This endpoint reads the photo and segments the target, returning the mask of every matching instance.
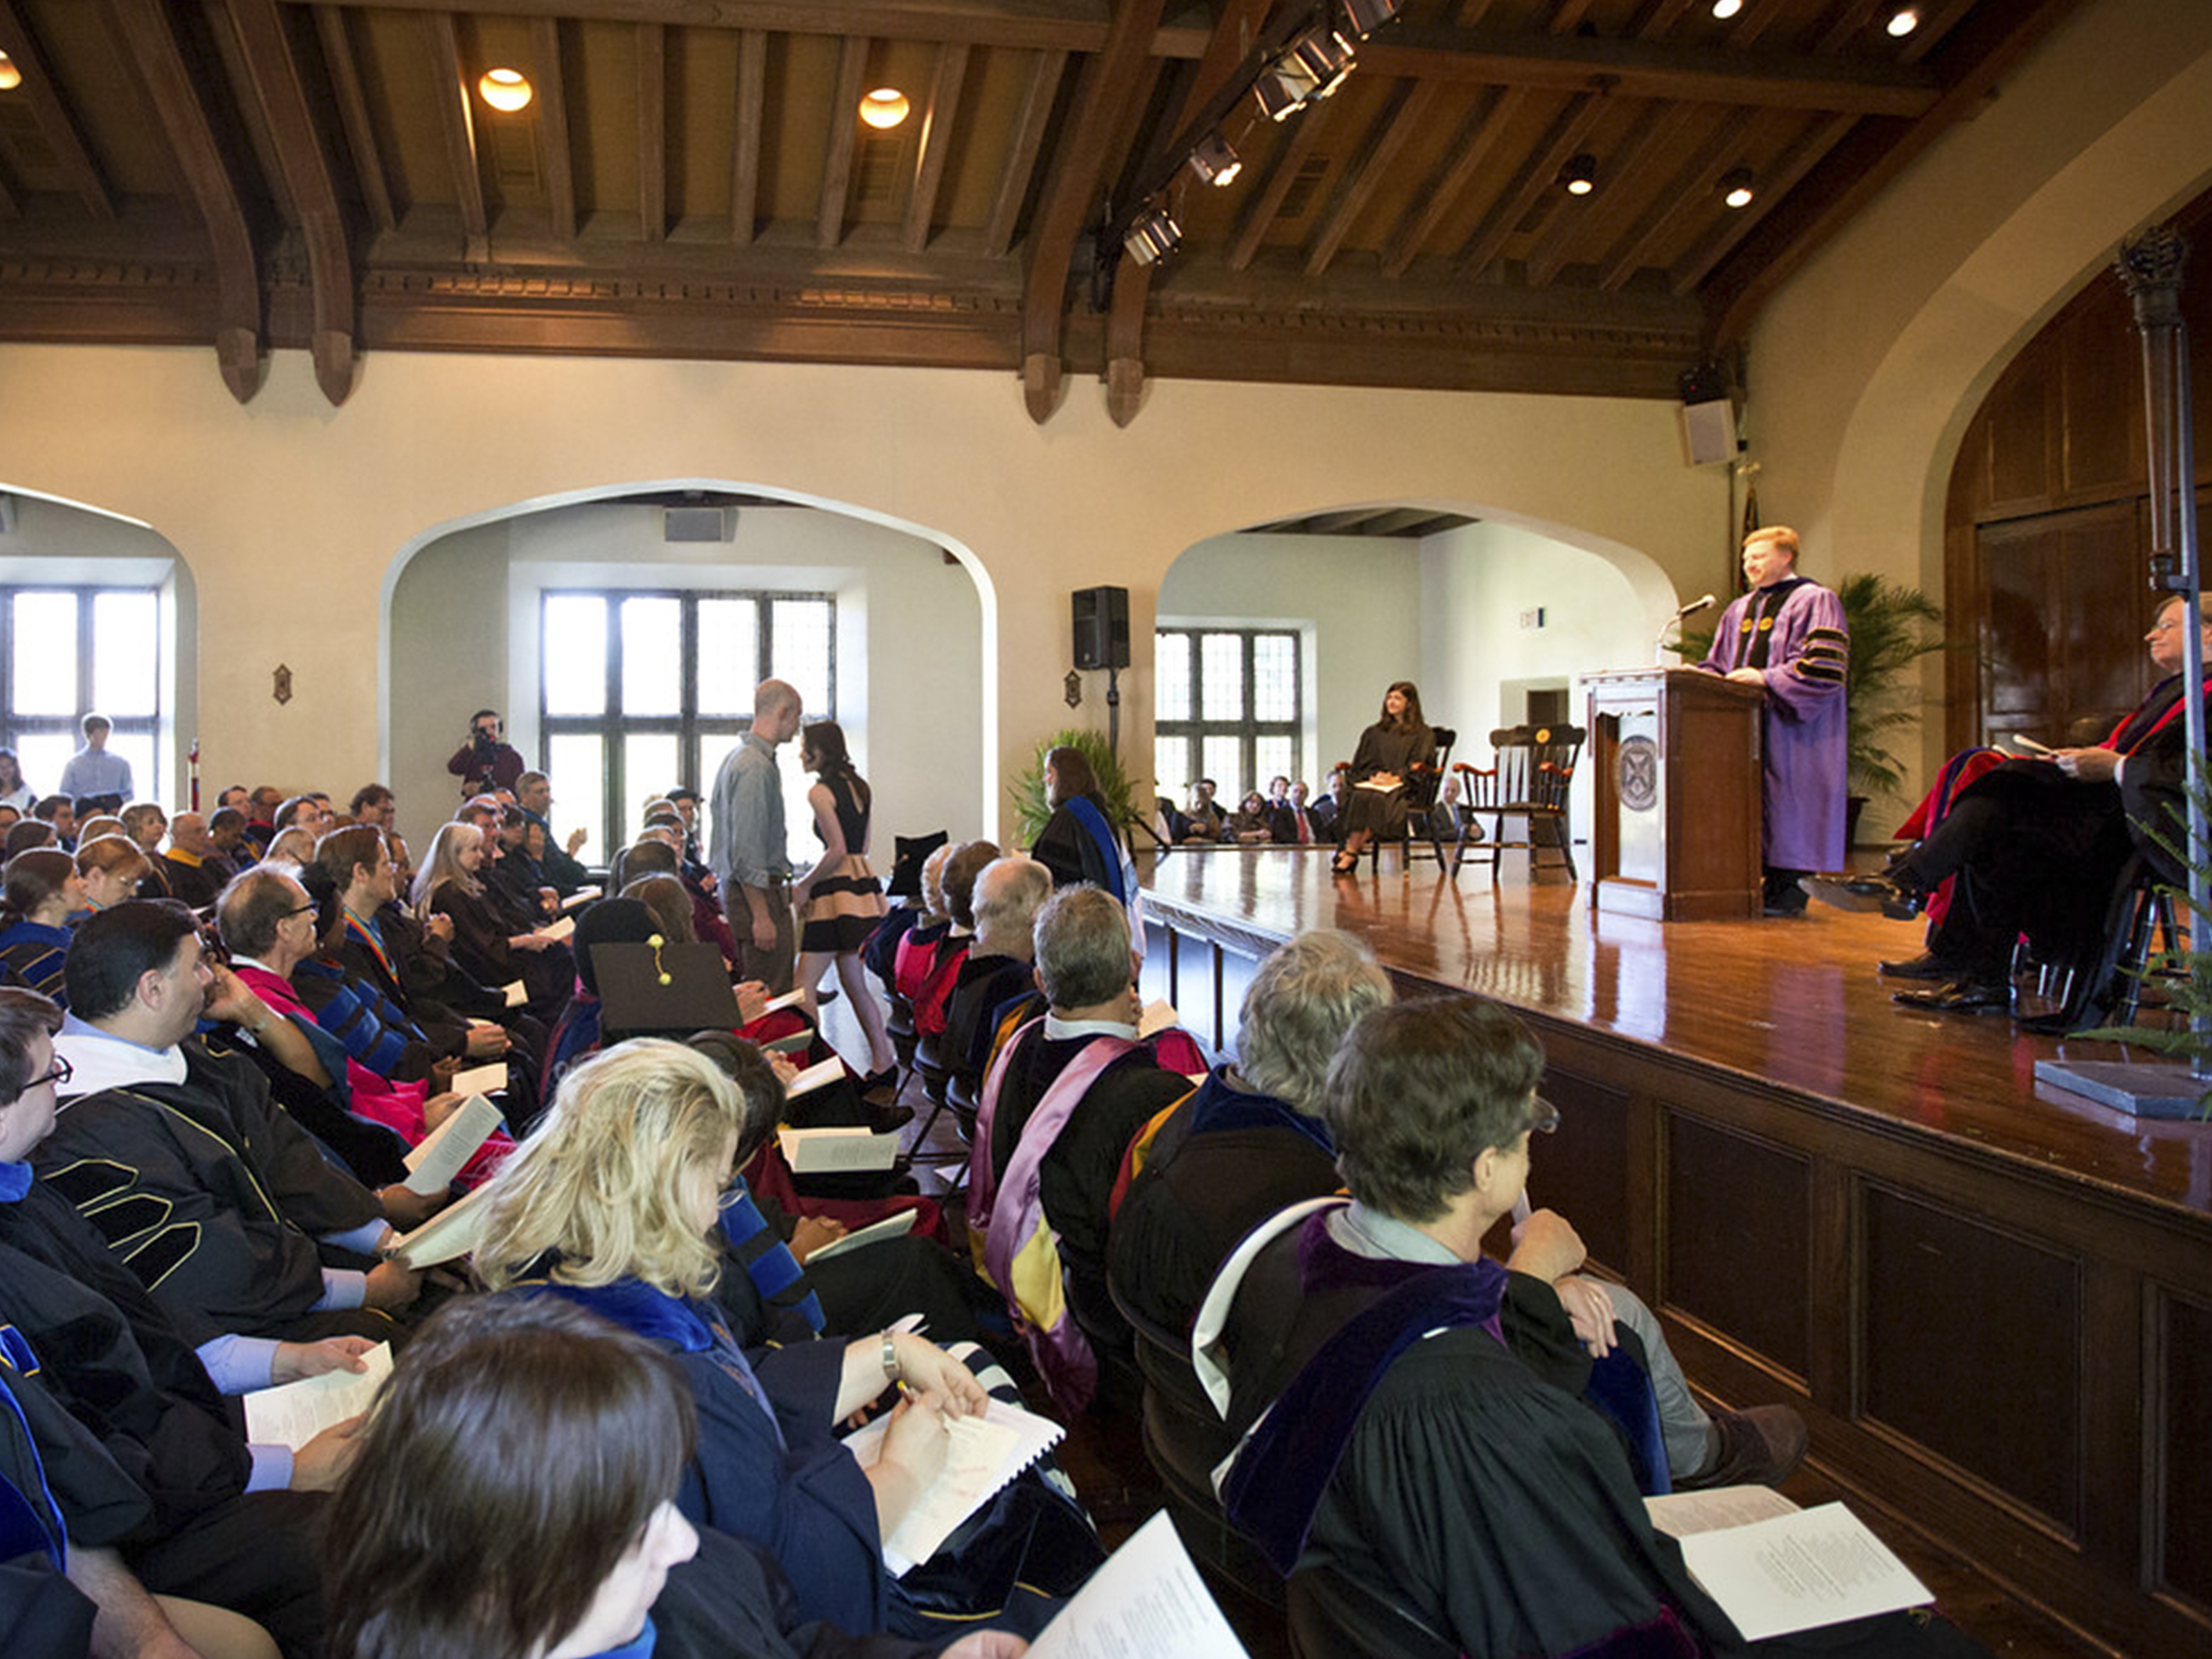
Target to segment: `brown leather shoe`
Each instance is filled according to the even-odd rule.
[[[1698,1490],[1746,1484],[1779,1485],[1801,1466],[1808,1447],[1808,1432],[1802,1416],[1789,1406],[1776,1404],[1752,1407],[1742,1411],[1715,1411],[1711,1416],[1718,1437],[1715,1455],[1707,1467],[1692,1475],[1677,1477],[1672,1484],[1679,1490]]]

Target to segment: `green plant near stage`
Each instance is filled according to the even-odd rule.
[[[1041,740],[1031,765],[1016,776],[1010,786],[1011,801],[1016,813],[1022,845],[1033,846],[1052,813],[1045,797],[1044,758],[1051,749],[1064,746],[1078,749],[1088,759],[1115,829],[1124,830],[1141,817],[1133,796],[1134,786],[1103,734],[1090,730],[1067,729]]]

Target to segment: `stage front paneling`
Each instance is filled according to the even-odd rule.
[[[1826,911],[1805,921],[1670,924],[1591,912],[1577,888],[1468,872],[1457,887],[1427,864],[1333,882],[1319,861],[1290,851],[1168,856],[1148,875],[1149,994],[1171,996],[1206,1042],[1226,1046],[1250,969],[1272,945],[1308,927],[1340,927],[1367,938],[1405,995],[1467,991],[1515,1006],[1541,1036],[1562,1129],[1535,1148],[1531,1196],[1572,1219],[1598,1261],[1659,1306],[1691,1376],[1722,1402],[1790,1399],[1808,1414],[1815,1458],[1854,1491],[1942,1539],[2011,1589],[2124,1654],[2165,1656],[2212,1649],[2212,1127],[2135,1121],[2033,1082],[2033,1062],[2058,1051],[2053,1040],[2014,1036],[2008,1022],[1916,1014],[1893,1006],[1872,963],[1917,949],[1915,927]]]

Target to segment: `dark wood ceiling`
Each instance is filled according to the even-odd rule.
[[[1165,260],[1144,267],[1117,252],[1138,187],[1172,169],[1196,114],[1248,82],[1262,51],[1328,7],[1308,0],[490,0],[453,9],[426,0],[0,0],[0,42],[22,82],[0,93],[0,339],[207,343],[236,396],[258,389],[270,347],[307,347],[333,403],[351,388],[358,353],[382,349],[565,352],[951,366],[1018,371],[1032,416],[1048,418],[1070,374],[1103,376],[1115,419],[1129,420],[1149,375],[1665,396],[1693,363],[1726,359],[1765,298],[1888,179],[1991,93],[2002,74],[2079,0],[1921,0],[1919,28],[1898,40],[1884,26],[1901,0],[1747,0],[1725,21],[1708,0],[1412,0],[1365,44],[1340,92],[1275,125],[1243,96],[1219,125],[1245,166],[1226,189],[1177,169],[1162,194],[1184,235]],[[520,113],[494,112],[475,90],[485,69],[525,72],[537,95]],[[864,91],[901,88],[914,112],[886,135],[856,119]],[[1577,155],[1595,161],[1596,189],[1570,197],[1559,176]],[[1744,168],[1756,183],[1749,207],[1724,206],[1719,181]]]

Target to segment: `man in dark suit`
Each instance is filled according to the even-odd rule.
[[[1276,843],[1288,845],[1326,844],[1333,840],[1334,814],[1333,803],[1309,803],[1308,786],[1303,781],[1289,785],[1286,798],[1273,808],[1273,838]]]

